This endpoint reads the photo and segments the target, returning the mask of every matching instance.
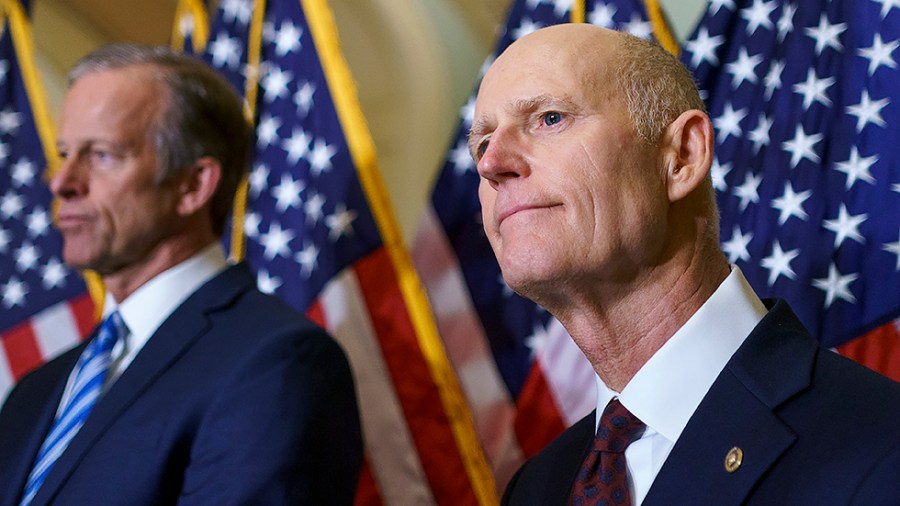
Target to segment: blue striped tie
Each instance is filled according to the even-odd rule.
[[[106,375],[111,362],[111,351],[115,343],[127,330],[120,314],[116,311],[112,313],[102,322],[98,333],[83,351],[76,366],[76,371],[70,394],[59,411],[45,440],[38,453],[35,464],[29,475],[24,494],[19,506],[28,506],[57,460],[84,423],[101,393]]]

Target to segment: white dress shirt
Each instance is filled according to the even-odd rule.
[[[597,375],[597,425],[604,407],[615,397],[647,426],[641,438],[630,445],[625,452],[632,498],[636,506],[642,503],[659,471],[694,412],[728,361],[768,311],[749,285],[737,266],[732,266],[731,272],[706,302],[698,310],[639,370],[620,393],[610,390]]]
[[[119,311],[127,328],[126,335],[118,340],[111,351],[112,362],[103,387],[103,393],[107,390],[130,364],[163,322],[174,312],[177,307],[201,286],[226,268],[227,263],[223,249],[218,243],[214,243],[188,259],[164,271],[140,287],[118,305],[109,293],[106,294],[103,316],[104,319],[115,310]],[[60,405],[71,395],[75,369],[70,374]]]

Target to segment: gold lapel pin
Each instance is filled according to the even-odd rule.
[[[742,463],[743,456],[743,452],[741,448],[737,447],[732,447],[728,452],[725,457],[724,464],[724,468],[728,473],[732,473],[739,469]]]

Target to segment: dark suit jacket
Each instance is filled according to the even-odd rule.
[[[246,265],[229,267],[195,292],[167,319],[93,409],[87,421],[53,467],[32,505],[151,505],[180,504],[215,505],[246,504],[351,504],[363,455],[354,385],[343,351],[325,332],[279,301],[259,292]],[[0,506],[17,505],[34,459],[55,414],[66,381],[84,344],[24,377],[9,396],[0,414]]]
[[[784,301],[777,301],[722,371],[688,423],[652,485],[643,504],[649,505],[900,505],[900,385],[830,351],[820,348]],[[526,462],[507,487],[502,504],[519,505],[566,505],[574,477],[594,437],[594,413],[590,414],[568,430],[535,457]],[[743,464],[733,473],[725,472],[725,456],[733,446],[743,449]]]

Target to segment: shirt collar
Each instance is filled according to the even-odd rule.
[[[118,309],[129,331],[129,348],[139,349],[178,306],[198,288],[227,267],[224,251],[218,243],[213,243],[188,259],[168,269],[141,286],[118,306],[107,291],[104,308],[104,318],[113,311]]]
[[[637,372],[620,394],[610,389],[597,377],[598,402],[597,421],[605,405],[617,395],[623,405],[649,427],[675,443],[692,415],[727,363],[753,329],[768,312],[737,266],[732,266],[731,272],[711,296],[689,319]]]

